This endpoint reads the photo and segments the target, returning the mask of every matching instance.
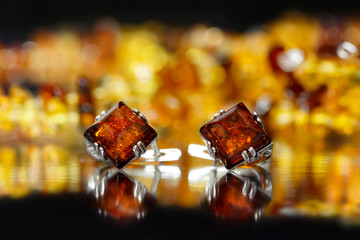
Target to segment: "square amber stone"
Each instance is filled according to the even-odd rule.
[[[244,163],[245,161],[241,153],[248,150],[251,146],[257,152],[271,143],[271,139],[262,127],[260,123],[256,121],[256,117],[249,111],[243,103],[240,103],[235,106],[201,127],[200,133],[206,144],[207,140],[211,146],[215,148],[215,157],[220,160],[228,170]]]
[[[131,162],[135,157],[133,150],[133,148],[140,140],[147,148],[157,136],[156,131],[143,119],[138,116],[133,110],[126,106],[123,102],[120,102],[111,109],[97,122],[92,125],[85,131],[84,135],[87,140],[92,143],[98,143],[104,150],[104,154],[117,168],[122,168]]]

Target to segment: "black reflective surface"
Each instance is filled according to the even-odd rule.
[[[214,219],[209,212],[199,208],[186,209],[178,207],[159,207],[152,209],[142,221],[132,225],[120,225],[102,218],[85,203],[84,196],[79,194],[68,194],[57,196],[33,196],[15,201],[4,199],[0,200],[2,239],[14,239],[33,238],[44,239],[53,238],[57,239],[64,238],[74,239],[79,238],[95,239],[111,237],[138,239],[150,238],[151,239],[164,238],[179,239],[214,239],[228,237],[240,238],[247,237],[254,239],[297,239],[306,238],[315,239],[321,237],[356,237],[359,232],[358,228],[338,225],[335,221],[324,219],[323,220],[307,218],[281,219],[274,219],[264,218],[255,224],[246,222],[242,224]]]

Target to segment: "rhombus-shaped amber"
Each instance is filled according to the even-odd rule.
[[[92,143],[98,143],[104,150],[105,155],[117,168],[122,168],[131,162],[136,157],[133,151],[133,147],[140,141],[144,144],[146,148],[150,145],[153,140],[157,137],[156,131],[143,119],[138,116],[133,110],[126,106],[123,102],[120,102],[107,112],[102,118],[87,129],[84,134],[85,138]]]
[[[256,117],[249,111],[243,103],[240,103],[235,106],[201,127],[200,133],[205,142],[209,140],[211,147],[215,147],[215,157],[219,159],[226,168],[230,169],[242,164],[245,161],[242,156],[242,152],[248,150],[251,146],[257,152],[271,143],[271,140],[259,122],[256,121]]]

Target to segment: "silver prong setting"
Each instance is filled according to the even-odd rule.
[[[139,158],[141,154],[140,155],[140,150],[139,150],[137,145],[134,145],[132,150],[135,156],[133,157],[135,158]]]
[[[106,114],[106,111],[102,111],[100,114],[95,117],[95,122],[96,122],[100,121],[102,117]]]
[[[219,112],[214,114],[213,117],[214,119],[220,116],[225,113],[225,110],[221,109]]]
[[[264,125],[257,113],[257,112],[254,111],[253,114],[256,122],[260,124],[263,129],[264,129]]]
[[[99,147],[98,143],[95,142],[94,145],[94,149],[97,154],[99,151]]]
[[[106,155],[105,152],[104,148],[100,146],[97,142],[93,143],[87,142],[87,149],[88,153],[96,159],[104,162],[111,163],[111,162]]]
[[[133,112],[137,114],[138,113],[141,111],[137,110],[139,109],[133,108]]]
[[[252,159],[256,159],[257,155],[257,154],[254,148],[252,147],[251,146],[248,150],[250,154]]]
[[[241,154],[243,160],[240,164],[233,167],[234,168],[244,164],[255,163],[256,163],[260,160],[266,160],[270,158],[272,154],[272,148],[273,144],[271,141],[270,143],[259,150],[257,152],[253,146],[251,146],[247,149],[242,151]],[[211,160],[220,161],[217,155],[216,148],[214,147],[210,141],[203,139],[205,144],[204,148],[194,147],[189,145],[189,147],[188,151],[190,155]],[[199,151],[204,152],[199,154],[194,154],[193,150],[194,151]],[[190,144],[193,145],[197,145],[195,144]]]
[[[99,147],[100,156],[105,160],[104,149],[101,147]]]
[[[245,149],[242,153],[242,156],[244,160],[245,164],[248,163],[252,162],[256,162],[258,160],[263,157],[267,159],[268,158],[272,155],[272,143],[270,143],[270,144],[262,149],[258,152],[251,146],[252,147],[249,147],[247,151]]]
[[[132,110],[134,114],[136,114],[138,117],[139,118],[145,121],[146,122],[148,122],[146,118],[138,109],[134,108]]]
[[[268,158],[269,157],[272,155],[272,149],[266,149],[263,154],[263,156]]]
[[[259,158],[263,157],[267,159],[271,157],[273,150],[272,148],[273,144],[272,142],[257,152],[257,158]]]
[[[142,154],[145,153],[146,149],[146,147],[140,140],[137,144],[137,145],[141,151]]]
[[[247,152],[245,151],[244,150],[241,154],[245,162],[245,163],[249,163],[250,162],[250,158]]]
[[[210,141],[205,141],[206,145],[206,146],[211,157],[215,159],[216,161],[216,151],[215,147],[213,147]]]
[[[135,145],[133,147],[133,152],[135,156],[135,159],[140,158],[141,155],[145,153],[146,149],[146,146],[140,141]]]

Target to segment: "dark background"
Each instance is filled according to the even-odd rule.
[[[121,223],[112,221],[99,216],[96,210],[91,208],[85,196],[80,194],[68,194],[66,195],[49,195],[45,196],[37,195],[30,196],[24,199],[13,200],[7,199],[0,199],[0,239],[7,239],[115,239],[138,240],[161,239],[221,239],[225,240],[242,239],[274,239],[278,240],[301,239],[358,239],[360,231],[358,227],[344,224],[334,219],[322,218],[322,219],[294,217],[286,218],[263,218],[256,222],[250,220],[244,221],[233,221],[217,219],[209,212],[203,208],[194,208],[184,209],[175,206],[169,207],[156,207],[149,212],[141,222],[129,222]]]
[[[238,31],[242,31],[252,26],[266,22],[275,18],[285,11],[290,10],[298,10],[302,12],[325,16],[332,14],[342,17],[351,14],[358,14],[360,7],[360,1],[352,0],[312,0],[296,1],[250,0],[246,1],[242,0],[222,1],[224,0],[208,1],[180,1],[176,0],[162,1],[145,1],[129,0],[123,1],[97,0],[93,1],[89,0],[60,0],[45,1],[35,0],[31,1],[21,0],[2,0],[0,3],[0,36],[5,42],[20,41],[26,38],[31,31],[39,26],[44,27],[52,27],[56,26],[60,23],[86,23],[90,24],[102,17],[106,16],[110,16],[122,23],[140,23],[150,19],[170,24],[177,24],[188,26],[200,22],[226,29],[230,29]]]
[[[142,222],[134,225],[119,226],[111,222],[105,221],[98,216],[95,210],[90,207],[83,195],[73,195],[47,196],[37,195],[15,200],[0,198],[0,239],[104,239],[108,238],[139,239],[213,239],[217,238],[226,239],[254,238],[261,239],[307,239],[358,236],[359,229],[340,224],[335,220],[322,219],[318,220],[297,218],[293,219],[264,219],[259,222],[231,223],[215,220],[209,213],[202,209],[181,209],[177,207],[158,207],[152,210]],[[321,16],[327,16],[332,14],[339,17],[344,17],[358,13],[360,2],[347,0],[337,1],[260,1],[256,0],[242,1],[169,1],[165,2],[147,1],[94,1],[86,0],[36,1],[6,0],[0,2],[0,38],[6,45],[16,41],[23,41],[36,27],[53,27],[61,23],[92,23],[103,16],[110,16],[122,23],[140,23],[150,19],[157,20],[164,23],[188,26],[200,22],[226,29],[242,31],[252,26],[266,22],[277,17],[286,10],[296,10]]]

